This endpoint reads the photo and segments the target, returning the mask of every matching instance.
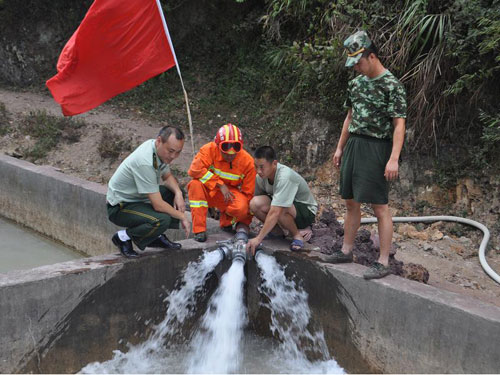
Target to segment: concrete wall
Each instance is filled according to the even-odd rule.
[[[25,271],[14,271],[0,276],[0,373],[74,373],[90,362],[110,359],[115,348],[127,351],[126,343],[136,343],[144,340],[153,325],[164,318],[166,307],[164,299],[174,287],[178,277],[187,264],[200,256],[199,244],[191,240],[186,240],[182,251],[148,249],[139,259],[131,260],[115,254],[100,256],[41,267]],[[207,294],[215,288],[218,279],[216,271],[209,279]],[[199,301],[199,310],[203,312],[203,301]]]
[[[361,277],[366,268],[357,264],[343,264],[335,265],[318,262],[322,255],[313,251],[306,255],[287,252],[274,253],[278,260],[286,266],[286,274],[299,280],[309,294],[309,302],[314,317],[323,328],[331,352],[338,358],[340,364],[355,361],[356,350],[372,371],[387,373],[500,373],[500,308],[471,298],[391,275],[380,280],[366,281]],[[367,369],[359,368],[363,373]]]
[[[364,267],[356,264],[332,265],[323,263],[315,252],[297,254],[278,250],[274,255],[286,268],[287,276],[295,279],[309,294],[309,303],[312,313],[312,326],[323,329],[330,352],[348,372],[421,373],[500,373],[500,308],[465,297],[394,276],[377,281],[366,281],[361,278]],[[163,301],[173,288],[181,270],[200,255],[199,244],[192,240],[183,240],[183,250],[175,251],[149,249],[134,261],[115,255],[106,255],[0,275],[0,372],[64,373],[77,371],[90,362],[110,359],[114,349],[127,350],[126,342],[135,343],[145,339],[152,326],[164,317],[166,307]],[[257,289],[260,282],[258,268],[251,260],[247,265],[247,299],[250,327],[260,334],[269,335],[269,311],[259,302],[264,302]],[[209,295],[216,287],[229,262],[223,262],[209,279],[206,296],[198,305],[198,316],[203,313]],[[214,247],[214,240],[224,238],[215,236],[210,243],[204,244],[206,248]]]
[[[0,215],[20,223],[91,256],[117,252],[116,248],[110,241],[111,236],[118,228],[108,220],[106,209],[106,186],[63,174],[48,166],[37,166],[31,163],[4,155],[0,155],[0,211]],[[182,230],[168,230],[167,234],[171,240],[177,240],[185,237]],[[208,231],[212,232],[218,227],[218,223],[213,220],[207,220]]]

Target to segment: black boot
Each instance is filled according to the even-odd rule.
[[[162,234],[148,245],[147,247],[164,248],[172,249],[177,250],[182,248],[182,245],[179,243],[173,242],[168,239],[164,234]]]
[[[206,232],[199,232],[194,234],[194,240],[198,242],[206,242],[207,240],[207,236]]]
[[[113,244],[117,246],[119,249],[121,254],[126,257],[129,258],[136,258],[139,256],[138,253],[133,250],[132,240],[123,241],[119,239],[118,233],[114,233],[116,234],[112,237],[112,240]]]

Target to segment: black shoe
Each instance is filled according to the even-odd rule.
[[[123,241],[119,239],[118,233],[114,233],[116,234],[112,237],[112,240],[113,244],[117,246],[119,249],[121,254],[126,257],[129,258],[136,258],[139,256],[138,253],[133,250],[132,240]]]
[[[232,225],[227,225],[229,226],[225,226],[221,227],[221,230],[225,232],[233,234],[237,232],[234,230]]]
[[[390,274],[391,272],[390,268],[389,266],[385,266],[382,264],[378,262],[374,262],[371,266],[363,275],[364,279],[368,280],[371,279],[377,279],[382,278]]]
[[[352,250],[349,254],[345,254],[340,250],[338,250],[329,255],[325,256],[324,259],[326,262],[333,263],[348,263],[353,262],[353,257]]]
[[[198,242],[206,242],[207,240],[207,236],[206,232],[199,232],[194,234],[194,240]]]
[[[179,243],[173,242],[168,239],[163,233],[146,247],[154,247],[159,248],[172,249],[177,250],[182,248],[182,245]]]

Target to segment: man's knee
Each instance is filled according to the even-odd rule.
[[[347,199],[349,200],[345,200],[346,209],[351,212],[359,211],[360,209],[360,203],[357,202],[351,199]]]
[[[199,192],[204,191],[204,185],[198,180],[194,179],[189,182],[187,186],[188,194],[188,195]]]
[[[157,216],[157,220],[159,220],[153,225],[156,226],[159,233],[162,233],[169,228],[170,228],[172,223],[173,219],[170,215],[162,213]]]
[[[249,210],[249,204],[246,200],[245,202],[239,202],[239,204],[232,204],[228,205],[224,211],[227,215],[234,217],[239,221],[241,219],[247,216],[248,216]]]
[[[269,211],[270,201],[269,197],[262,195],[257,195],[259,196],[254,196],[250,201],[249,206],[251,211],[254,212],[263,212],[267,213]]]
[[[372,208],[376,217],[379,218],[383,218],[391,215],[389,208],[389,207],[387,204],[383,205],[376,204],[372,204]]]

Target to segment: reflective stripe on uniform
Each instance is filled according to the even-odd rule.
[[[207,171],[200,180],[200,183],[201,181],[204,185],[210,178],[212,178],[214,174],[212,172],[208,171]]]
[[[193,208],[197,208],[204,207],[208,208],[208,202],[203,200],[198,201],[194,201],[190,200],[190,207]]]
[[[239,179],[243,179],[244,175],[238,175],[226,172],[221,171],[221,170],[214,167],[215,166],[210,166],[210,168],[214,173],[223,178],[234,181],[238,181]]]

